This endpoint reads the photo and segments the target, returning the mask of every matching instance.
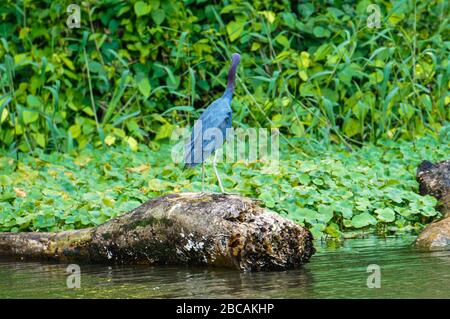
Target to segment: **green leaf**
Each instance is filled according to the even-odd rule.
[[[314,61],[319,61],[325,59],[333,50],[332,46],[328,43],[325,43],[318,48],[314,54]]]
[[[379,209],[375,210],[378,216],[377,217],[380,221],[385,222],[393,222],[395,219],[395,211],[391,208],[382,208],[384,209]]]
[[[170,137],[173,131],[174,127],[172,124],[163,124],[165,125],[160,126],[155,137],[155,140],[158,140]]]
[[[361,132],[361,128],[360,121],[357,120],[352,118],[349,118],[344,124],[343,130],[344,134],[348,137],[350,137],[354,136],[360,132]]]
[[[42,107],[42,103],[40,99],[37,97],[32,95],[28,95],[27,98],[27,105],[31,108],[38,108]]]
[[[132,151],[137,151],[138,149],[138,142],[132,137],[130,136],[126,138],[126,141]]]
[[[316,223],[317,219],[317,212],[311,209],[302,207],[304,208],[299,208],[293,212],[289,212],[289,217],[297,221],[301,222],[305,221],[311,224],[312,224]]]
[[[232,21],[230,22],[229,22],[226,28],[228,34],[230,39],[232,42],[239,38],[239,37],[244,30],[244,22],[242,21]]]
[[[258,198],[263,201],[266,207],[271,208],[275,207],[275,201],[272,195],[268,192],[264,192],[260,194]]]
[[[69,129],[70,132],[72,137],[73,138],[75,139],[79,137],[81,133],[81,126],[77,124],[73,124],[75,125],[72,125]]]
[[[300,174],[298,177],[299,182],[303,185],[307,185],[309,184],[311,180],[309,175],[307,174]]]
[[[315,178],[311,181],[316,185],[320,186],[324,185],[324,181],[320,178]]]
[[[323,27],[319,26],[316,26],[313,30],[314,37],[315,36],[319,38],[323,38],[331,36],[330,35],[330,31],[329,31]]]
[[[142,1],[139,1],[135,3],[134,8],[136,15],[139,17],[147,14],[150,13],[151,9],[151,6]]]
[[[1,114],[0,119],[0,124],[4,122],[7,118],[9,113],[7,108],[4,108],[1,113],[0,116]]]
[[[166,16],[164,10],[162,9],[157,9],[153,11],[152,11],[151,15],[154,22],[158,25],[159,25],[164,21]]]
[[[150,82],[149,81],[147,77],[143,77],[138,83],[138,88],[142,95],[147,98],[149,97],[151,90]]]
[[[334,215],[334,211],[332,206],[322,205],[322,204],[318,206],[318,220],[323,221],[321,222],[327,223],[332,219]]]
[[[148,186],[150,190],[158,192],[164,190],[166,186],[166,183],[163,181],[159,179],[152,179],[148,181]]]
[[[23,118],[24,124],[29,124],[34,122],[38,120],[39,116],[39,114],[37,111],[33,110],[24,110],[23,113]]]
[[[290,46],[289,39],[284,35],[281,34],[279,35],[275,38],[275,42],[276,41],[284,47],[287,48],[291,47]]]
[[[366,212],[353,216],[353,217],[351,221],[352,226],[356,228],[360,228],[365,227],[371,225],[376,225],[377,221],[373,216]]]
[[[304,4],[299,4],[298,7],[299,11],[301,14],[305,19],[309,17],[314,13],[315,9],[313,4],[311,3],[306,3]]]
[[[33,135],[33,136],[38,145],[42,148],[45,148],[46,144],[45,135],[41,133],[36,133],[34,134]]]
[[[330,225],[326,227],[325,232],[329,235],[335,238],[339,238],[341,234],[340,230],[338,225],[334,223],[331,223]]]
[[[113,145],[115,143],[116,139],[115,137],[111,135],[107,135],[105,139],[105,144],[107,144],[109,146]]]
[[[275,20],[276,16],[276,14],[272,11],[260,11],[259,13],[265,17],[270,24],[273,24]]]

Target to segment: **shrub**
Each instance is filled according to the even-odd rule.
[[[93,0],[81,2],[81,29],[68,29],[66,7],[73,1],[53,0],[19,1],[3,0],[0,14],[0,146],[27,152],[36,148],[65,151],[92,145],[127,143],[135,150],[137,142],[150,142],[153,147],[170,135],[175,125],[188,125],[198,116],[198,110],[221,94],[225,84],[227,63],[232,52],[243,53],[234,105],[234,125],[277,126],[285,136],[351,144],[375,140],[381,137],[407,138],[428,132],[437,132],[443,123],[450,118],[448,89],[450,85],[449,79],[448,2],[443,0],[421,1],[334,1],[334,6],[324,1],[227,1],[212,4],[202,0],[141,0],[137,1]],[[381,11],[381,28],[367,27],[368,7],[371,2],[378,4]]]

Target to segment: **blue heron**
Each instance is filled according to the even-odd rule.
[[[223,96],[213,102],[205,110],[200,117],[195,123],[188,143],[186,144],[184,158],[185,168],[190,168],[202,163],[202,192],[204,188],[204,161],[219,148],[222,146],[226,139],[227,129],[231,128],[232,124],[232,114],[231,103],[235,86],[236,70],[240,60],[240,55],[235,52],[232,56],[231,65],[228,74],[228,82]],[[216,153],[214,157],[213,164],[214,171],[218,181],[221,191],[225,192],[216,166]]]

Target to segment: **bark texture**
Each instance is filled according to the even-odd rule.
[[[113,263],[164,264],[198,265],[224,267],[255,271],[266,270],[280,270],[296,268],[308,261],[314,252],[311,233],[302,227],[260,206],[257,201],[230,194],[198,193],[181,193],[168,195],[150,200],[132,211],[94,228],[56,233],[0,233],[0,255],[34,258],[45,258],[66,261],[81,261]]]
[[[439,201],[438,209],[443,213],[444,219],[433,223],[427,226],[418,237],[415,244],[418,247],[423,249],[432,250],[442,249],[446,250],[450,249],[450,160],[447,160],[434,164],[428,161],[423,161],[418,167],[416,176],[419,183],[419,191],[421,195],[431,195],[437,198]]]
[[[427,250],[450,250],[450,216],[444,219],[433,223],[427,226],[421,233],[418,237],[415,242],[415,246],[422,249]]]
[[[431,195],[437,198],[440,202],[439,208],[446,217],[450,217],[450,160],[447,160],[434,164],[428,161],[423,161],[418,167],[416,176],[419,183],[419,191],[421,195]]]

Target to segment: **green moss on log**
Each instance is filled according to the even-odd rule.
[[[314,252],[311,233],[304,228],[260,206],[257,201],[230,194],[198,193],[182,193],[168,195],[150,200],[132,211],[94,228],[56,233],[0,233],[0,255],[16,256],[34,258],[46,258],[60,260],[78,260],[107,263],[160,264],[171,264],[235,268],[242,270],[280,270],[296,268],[307,262]]]

